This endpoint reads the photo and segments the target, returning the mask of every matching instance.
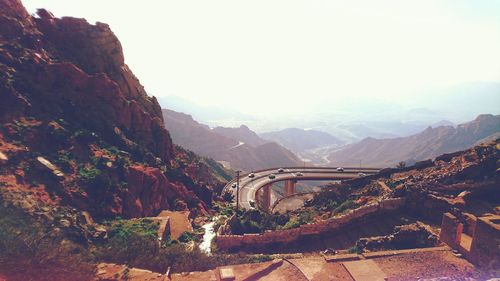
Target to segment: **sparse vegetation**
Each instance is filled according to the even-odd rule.
[[[225,192],[224,192],[222,196],[225,201],[228,202],[232,202],[232,201],[234,198],[234,196],[232,192],[227,191]]]
[[[363,250],[357,245],[354,246],[348,249],[348,253],[358,253],[356,254],[362,253]]]
[[[79,178],[85,182],[90,183],[94,181],[101,175],[101,171],[94,166],[90,165],[84,165],[80,167],[79,172]]]
[[[355,205],[354,201],[349,199],[345,201],[333,211],[336,213],[341,213],[346,210],[348,209],[352,209]]]
[[[190,232],[185,232],[179,237],[179,241],[185,243],[187,243],[193,241],[198,241],[198,239],[195,235],[194,233]]]
[[[0,203],[0,271],[8,276],[8,280],[65,280],[70,273],[72,280],[89,280],[94,274],[95,265],[88,250],[85,247],[65,238],[54,228],[33,219],[23,213],[10,208],[4,208]]]
[[[398,163],[396,167],[401,169],[406,167],[406,162],[404,161],[402,161]]]
[[[55,163],[57,166],[65,171],[69,171],[69,170],[71,166],[71,159],[73,158],[70,152],[62,150],[63,151],[59,151],[56,156]]]
[[[266,230],[274,230],[295,228],[303,224],[311,223],[317,214],[315,211],[306,209],[299,212],[293,213],[280,214],[278,213],[270,214],[254,209],[252,210],[243,210],[238,217],[229,222],[233,233],[235,234],[252,233],[261,233]]]
[[[213,205],[214,210],[218,212],[217,213],[224,216],[229,217],[232,215],[233,215],[234,211],[235,208],[230,204],[224,204],[217,202],[216,201]]]
[[[244,255],[224,254],[215,252],[213,256],[208,256],[197,248],[189,250],[184,243],[197,239],[193,233],[185,232],[178,240],[170,240],[166,241],[160,245],[156,237],[157,224],[147,219],[140,219],[138,220],[119,220],[106,223],[109,228],[109,241],[98,245],[96,252],[96,257],[100,260],[122,264],[126,264],[132,267],[146,268],[158,272],[165,272],[166,268],[171,267],[173,272],[194,271],[201,271],[215,268],[216,266],[230,264],[258,262],[271,259],[267,256],[251,257]]]

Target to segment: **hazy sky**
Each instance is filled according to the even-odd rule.
[[[291,0],[213,1],[154,1],[94,0],[79,1],[43,0],[22,0],[31,13],[41,6],[60,16],[84,17],[90,22],[101,21],[109,24],[122,43],[126,61],[150,94],[161,97],[176,95],[202,104],[228,106],[247,113],[277,112],[281,113],[306,112],[317,105],[334,104],[340,100],[356,100],[370,96],[388,100],[407,101],[422,89],[451,86],[472,81],[500,81],[500,0],[479,0],[351,1],[295,1]]]

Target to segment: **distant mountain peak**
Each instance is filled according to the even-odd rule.
[[[273,132],[269,132],[261,134],[262,138],[272,141],[274,141],[295,152],[302,152],[306,150],[311,149],[327,146],[344,144],[341,140],[335,137],[328,133],[322,131],[316,130],[308,130],[297,128],[287,128],[282,130]]]
[[[246,125],[242,125],[239,127],[216,127],[211,129],[207,126],[192,119],[186,119],[187,114],[169,110],[163,110],[165,125],[169,131],[175,143],[202,155],[227,163],[234,169],[240,169],[249,171],[254,169],[275,167],[276,166],[291,166],[300,165],[301,161],[290,151],[278,144],[269,142],[261,138]]]
[[[490,120],[495,118],[495,115],[491,114],[481,114],[477,116],[474,121]]]
[[[243,124],[242,125],[241,124],[239,128],[245,130],[250,131],[249,127]]]
[[[406,137],[378,139],[370,138],[366,138],[357,143],[351,144],[339,150],[332,151],[328,157],[330,164],[345,166],[357,164],[360,158],[365,165],[377,166],[380,167],[396,165],[400,161],[405,161],[412,159],[410,162],[418,161],[435,157],[441,154],[453,152],[469,148],[479,141],[490,139],[500,133],[500,115],[483,114],[478,116],[472,121],[461,124],[455,127],[449,126],[428,127],[419,133]]]

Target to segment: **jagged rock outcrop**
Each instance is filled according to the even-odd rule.
[[[406,205],[407,211],[416,216],[425,218],[440,224],[442,214],[446,212],[467,211],[479,216],[492,210],[487,206],[496,206],[500,200],[499,190],[500,182],[497,171],[500,166],[499,158],[500,154],[500,139],[479,145],[467,150],[440,156],[425,167],[407,167],[393,172],[385,182],[394,189],[393,196],[400,197],[406,197]]]
[[[3,85],[7,101],[1,114],[0,119],[5,122],[17,116],[49,113],[53,119],[55,113],[63,117],[70,115],[100,132],[105,136],[117,126],[126,137],[146,147],[165,161],[169,161],[172,157],[173,147],[168,132],[164,129],[161,110],[155,98],[148,97],[142,86],[124,62],[121,45],[107,24],[98,23],[92,26],[86,20],[66,17],[61,19],[55,18],[46,10],[39,10],[38,14],[41,18],[33,18],[27,14],[19,1],[5,1],[1,3],[3,13],[0,19],[3,23],[0,35],[3,42],[0,61],[5,72]]]
[[[381,236],[359,239],[356,243],[356,248],[359,250],[367,250],[372,251],[376,250],[397,249],[405,249],[420,248],[436,246],[439,244],[438,237],[429,226],[421,222],[417,221],[416,223],[398,226],[395,227],[393,233],[385,236]]]
[[[184,198],[188,206],[194,202],[195,205],[190,207],[200,207],[203,212],[207,212],[205,203],[199,202],[199,206],[194,192],[189,190],[183,185],[178,183],[172,182],[164,175],[160,169],[156,168],[137,165],[129,167],[126,176],[127,181],[129,185],[125,198],[123,214],[128,217],[142,217],[157,213],[162,210],[168,209],[172,209],[175,205],[177,198]]]
[[[125,63],[121,44],[108,25],[103,23],[90,24],[84,19],[67,17],[57,18],[47,11],[40,8],[35,17],[30,15],[19,0],[0,0],[0,163],[0,175],[15,175],[16,183],[9,177],[0,177],[9,181],[10,194],[24,194],[33,186],[45,191],[44,196],[52,197],[50,201],[90,212],[93,216],[110,217],[114,216],[129,217],[153,216],[163,209],[188,208],[195,212],[207,213],[213,196],[213,190],[223,185],[221,181],[225,175],[214,177],[215,167],[220,173],[225,171],[214,163],[173,146],[169,133],[165,128],[160,106],[155,98],[148,96],[143,87]],[[22,200],[23,196],[6,196],[6,189],[0,189],[0,200]],[[47,177],[47,171],[56,176]]]

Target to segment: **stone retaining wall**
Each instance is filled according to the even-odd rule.
[[[405,198],[391,198],[378,201],[347,212],[339,216],[315,223],[303,225],[297,228],[282,230],[270,231],[270,230],[257,234],[231,235],[224,234],[225,227],[221,227],[216,238],[216,243],[219,249],[224,250],[229,250],[244,247],[248,245],[259,246],[263,246],[267,244],[278,243],[286,243],[291,242],[303,236],[319,234],[329,231],[335,230],[355,220],[383,211],[390,211],[401,208],[405,203]]]

